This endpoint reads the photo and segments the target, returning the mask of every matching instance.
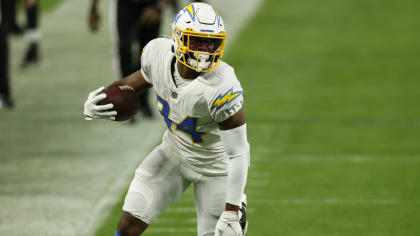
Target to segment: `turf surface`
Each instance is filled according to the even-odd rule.
[[[419,19],[414,9],[420,5],[415,1],[341,1],[268,1],[234,47],[228,59],[234,65],[246,91],[248,121],[253,163],[250,173],[271,172],[265,187],[259,189],[263,194],[252,194],[257,189],[248,185],[250,207],[256,211],[250,214],[250,235],[416,235],[419,231],[420,211],[418,199],[419,191],[416,187],[420,168],[420,148],[417,137],[420,129],[419,110],[414,108],[419,96],[419,72],[416,68],[420,61],[419,54]],[[247,49],[250,45],[256,45],[256,52]]]
[[[229,53],[224,60],[233,65],[245,91],[247,120],[252,151],[252,160],[247,187],[250,225],[248,235],[341,235],[405,235],[419,235],[420,209],[418,182],[420,175],[420,147],[419,143],[420,121],[417,106],[419,98],[420,31],[419,2],[414,0],[394,1],[339,0],[305,1],[266,0],[256,17],[242,32],[241,37],[230,46]],[[192,191],[188,192],[148,229],[148,235],[195,235],[195,218]],[[116,206],[115,215],[105,225],[97,235],[103,235],[113,230],[118,219],[120,206]]]

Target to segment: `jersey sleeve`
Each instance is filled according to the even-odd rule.
[[[152,76],[152,65],[153,61],[152,52],[153,51],[152,48],[153,46],[151,42],[149,42],[143,49],[140,60],[141,62],[141,71],[142,75],[144,78],[148,83],[153,85]]]
[[[227,119],[232,116],[241,109],[244,101],[243,96],[243,90],[238,80],[234,76],[234,79],[229,82],[226,82],[219,85],[216,88],[212,93],[211,98],[209,105],[210,116],[211,116],[213,120],[217,122],[221,122]]]

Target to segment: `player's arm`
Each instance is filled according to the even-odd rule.
[[[229,225],[238,235],[242,235],[242,230],[239,223],[238,214],[239,207],[241,203],[246,183],[250,157],[250,150],[246,133],[246,123],[245,114],[242,107],[237,113],[225,120],[219,123],[220,135],[226,152],[229,158],[227,192],[227,196],[225,210],[222,214],[216,226],[216,235],[220,235]]]
[[[230,158],[228,173],[229,171],[227,197],[225,210],[238,211],[242,196],[245,187],[249,161],[249,145],[247,141],[246,130],[246,122],[244,110],[240,109],[238,112],[224,121],[219,123],[219,127],[222,141],[228,156]]]
[[[116,81],[109,86],[119,86],[126,85],[131,87],[135,89],[136,93],[140,94],[152,87],[152,84],[151,84],[147,82],[142,74],[141,69],[124,78]]]
[[[84,114],[86,120],[99,119],[107,119],[114,120],[117,113],[115,110],[112,110],[114,104],[97,105],[100,101],[106,98],[106,93],[100,93],[105,89],[102,87],[90,93],[87,99],[84,104]],[[136,93],[140,94],[152,86],[152,85],[147,82],[144,78],[140,70],[139,70],[120,80],[114,82],[109,86],[118,86],[127,85],[135,89]]]

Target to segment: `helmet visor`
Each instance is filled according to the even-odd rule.
[[[219,49],[222,44],[224,39],[223,38],[213,37],[207,37],[192,35],[186,35],[187,38],[188,39],[184,41],[185,46],[191,51],[195,51],[211,53],[215,53]]]
[[[182,41],[183,45],[188,51],[193,52],[202,52],[212,54],[217,54],[223,51],[224,44],[226,39],[226,34],[222,33],[218,34],[209,34],[192,32],[184,31],[182,36]]]

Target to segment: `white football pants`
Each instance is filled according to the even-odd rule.
[[[225,206],[227,180],[227,176],[205,176],[197,172],[178,159],[158,146],[144,159],[137,169],[125,199],[123,210],[149,224],[161,213],[171,205],[174,201],[178,199],[191,183],[193,183],[197,216],[197,226],[198,236],[213,236],[216,224]]]

